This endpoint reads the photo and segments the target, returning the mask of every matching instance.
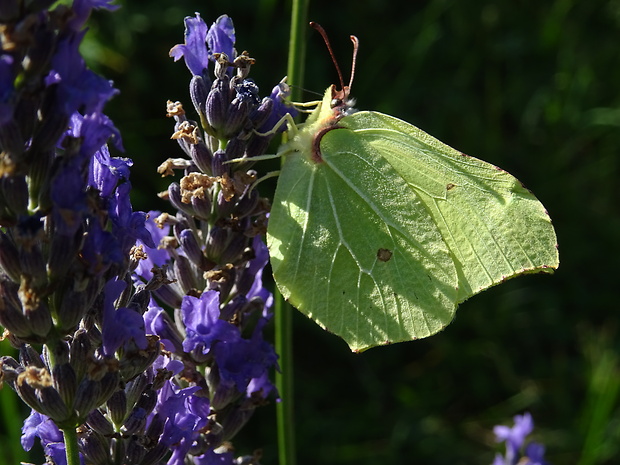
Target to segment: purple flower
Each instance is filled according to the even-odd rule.
[[[95,154],[91,160],[89,172],[89,180],[88,185],[100,190],[100,196],[105,198],[110,197],[118,183],[129,180],[129,169],[133,163],[129,158],[111,157],[107,146],[103,145]]]
[[[225,53],[228,57],[230,62],[236,58],[236,53],[234,48],[235,38],[235,32],[232,19],[226,15],[222,15],[213,23],[206,36],[206,40],[211,56],[215,53]]]
[[[201,76],[208,78],[207,72],[210,56],[205,45],[208,29],[206,24],[201,18],[199,13],[196,13],[196,17],[185,17],[185,40],[184,44],[177,44],[170,50],[169,54],[176,62],[182,57],[184,57],[186,65],[193,75]]]
[[[176,353],[183,353],[182,345],[183,341],[182,336],[166,312],[151,299],[147,312],[144,314],[145,326],[147,334],[154,334],[160,337],[160,341],[168,351]]]
[[[39,437],[44,445],[53,442],[63,442],[63,435],[54,422],[46,416],[36,411],[32,410],[30,415],[25,419],[22,430],[21,444],[25,451],[30,451],[34,444],[35,437]]]
[[[15,77],[14,66],[14,57],[8,54],[1,54],[0,57],[0,125],[9,121],[13,116],[13,103],[10,102],[10,97],[14,91],[14,81]]]
[[[187,352],[196,351],[203,354],[208,354],[211,350],[212,346],[215,342],[230,341],[237,341],[241,338],[238,329],[229,322],[219,319],[220,314],[219,293],[213,290],[210,290],[203,293],[200,298],[189,296],[185,296],[182,303],[181,311],[187,334],[186,338],[183,343],[183,349]]]
[[[235,463],[233,455],[231,452],[226,452],[218,453],[213,450],[210,450],[200,456],[194,457],[193,460],[194,465],[232,465]]]
[[[88,210],[85,188],[85,178],[81,165],[75,157],[63,166],[59,166],[58,171],[52,179],[50,190],[50,196],[52,201],[55,226],[57,232],[69,235],[75,232],[81,225],[85,215],[87,214]]]
[[[140,261],[135,271],[135,275],[147,282],[153,277],[152,269],[155,267],[161,267],[165,264],[170,262],[171,258],[169,251],[164,248],[159,248],[161,241],[170,233],[170,226],[166,224],[163,228],[159,228],[154,219],[159,216],[160,212],[156,211],[149,211],[144,225],[153,240],[153,247],[149,246],[138,238],[137,245],[142,245],[147,255],[146,259]]]
[[[65,36],[58,42],[56,52],[52,58],[52,70],[46,79],[47,86],[57,84],[57,101],[62,112],[65,116],[69,117],[79,109],[82,114],[101,113],[104,103],[119,92],[114,88],[110,82],[86,68],[84,61],[79,52],[79,46],[86,31]]]
[[[105,115],[101,113],[93,113],[83,116],[76,112],[72,117],[72,124],[76,121],[80,121],[79,132],[73,136],[81,138],[80,155],[85,159],[89,159],[108,142],[111,142],[114,147],[121,151],[124,151],[121,141],[120,133],[111,120]]]
[[[186,65],[192,74],[196,76],[202,76],[206,82],[210,82],[207,72],[209,61],[213,60],[213,53],[225,53],[232,62],[236,56],[236,52],[234,48],[235,37],[232,19],[225,15],[220,16],[209,29],[198,12],[195,17],[185,17],[185,39],[184,44],[177,44],[170,51],[169,55],[177,61],[184,56]]]
[[[526,437],[533,431],[534,425],[532,417],[528,411],[523,414],[514,416],[514,426],[510,427],[502,425],[498,425],[494,427],[494,431],[497,442],[505,442],[506,446],[506,453],[503,458],[500,454],[496,454],[493,465],[516,465],[521,457],[521,452],[524,447]],[[525,448],[525,453],[522,457],[529,459],[523,463],[529,465],[547,465],[543,457],[545,449],[543,445],[531,442]]]
[[[74,14],[68,25],[75,31],[79,31],[85,23],[93,9],[106,9],[110,11],[113,11],[121,7],[118,5],[111,5],[112,0],[74,0],[72,7]]]
[[[214,352],[216,363],[223,383],[234,383],[239,392],[245,392],[251,380],[257,378],[262,378],[268,370],[276,364],[278,357],[272,345],[263,340],[262,331],[268,320],[260,317],[253,333],[251,339],[223,340],[214,345]]]
[[[114,305],[115,300],[120,296],[126,286],[126,282],[117,280],[111,280],[105,285],[104,292],[104,302],[102,328],[103,352],[105,356],[112,356],[118,349],[131,340],[134,340],[136,345],[141,349],[146,349],[147,343],[145,332],[145,324],[142,315],[135,310],[123,307],[116,309]]]
[[[125,258],[114,235],[108,231],[103,230],[98,221],[90,221],[86,232],[82,249],[80,253],[81,257],[88,266],[89,274],[96,275],[100,275],[106,272],[113,263],[122,263]]]
[[[545,447],[541,444],[535,442],[531,442],[526,446],[525,455],[529,460],[529,462],[526,462],[526,465],[546,465],[549,463],[544,460]]]
[[[506,442],[507,456],[515,457],[522,446],[526,438],[533,430],[533,421],[530,413],[527,412],[523,415],[516,415],[514,418],[515,425],[511,428],[503,425],[498,425],[494,427],[494,432],[497,442]]]
[[[260,297],[265,304],[263,314],[264,318],[270,316],[270,310],[273,304],[273,295],[268,289],[263,286],[262,279],[263,271],[269,260],[269,252],[267,246],[258,234],[253,240],[253,248],[255,252],[255,258],[249,261],[244,271],[244,277],[253,277],[253,281],[251,286],[246,293],[248,299],[255,297]]]
[[[63,434],[52,420],[44,415],[32,410],[30,415],[25,419],[22,429],[21,443],[24,450],[30,451],[34,444],[35,437],[39,438],[44,449],[45,455],[51,457],[56,465],[67,465],[66,453]],[[80,460],[83,465],[84,462],[82,454],[80,452]]]
[[[111,200],[109,212],[113,227],[113,232],[118,239],[124,254],[127,254],[138,239],[153,249],[155,245],[149,231],[145,226],[147,215],[143,212],[133,212],[129,195],[131,188],[130,182],[125,182],[117,187],[115,195]]]
[[[274,103],[273,108],[269,116],[262,125],[258,128],[258,132],[264,133],[270,131],[287,113],[294,117],[298,114],[297,110],[286,102],[286,98],[290,95],[290,87],[284,82],[279,82],[272,90],[270,97]],[[283,124],[278,130],[278,132],[282,132],[286,129],[286,125]]]
[[[156,412],[164,422],[164,429],[160,441],[172,449],[173,453],[167,465],[183,465],[187,453],[200,433],[200,429],[204,427],[208,421],[207,417],[209,409],[208,404],[208,399],[203,397],[194,397],[193,394],[202,389],[198,386],[193,386],[185,388],[180,388],[168,379],[158,393],[158,402]]]

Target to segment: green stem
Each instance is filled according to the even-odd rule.
[[[276,372],[276,386],[282,400],[276,406],[279,462],[280,465],[296,465],[295,439],[293,391],[292,334],[292,326],[291,322],[293,309],[283,298],[281,294],[276,290],[275,309],[275,340],[276,350],[279,355],[280,372]]]
[[[309,0],[293,0],[291,20],[291,30],[289,44],[288,67],[287,71],[288,83],[296,87],[292,87],[291,98],[294,101],[300,101],[301,97],[304,77],[306,46],[305,35],[308,30],[307,12],[308,8]]]
[[[292,344],[292,316],[293,310],[290,305],[285,302],[282,296],[276,289],[275,301],[275,340],[276,350],[280,357],[279,361],[281,372],[276,373],[276,386],[282,399],[276,406],[278,439],[279,465],[296,465],[294,417],[294,406]],[[291,99],[296,102],[300,100],[303,83],[305,56],[305,44],[304,35],[308,25],[307,20],[307,13],[309,0],[293,0],[292,5],[291,28],[289,45],[288,68],[287,74],[289,83],[296,86],[292,88]]]
[[[79,455],[77,435],[75,427],[69,428],[63,428],[62,431],[63,433],[66,452],[67,461],[67,465],[80,465],[80,460]]]

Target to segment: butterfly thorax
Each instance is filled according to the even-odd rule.
[[[341,128],[338,123],[342,118],[355,112],[352,106],[354,102],[349,96],[349,87],[345,86],[342,90],[337,90],[335,85],[331,85],[326,91],[322,100],[317,106],[307,119],[300,130],[292,137],[285,150],[287,153],[294,152],[301,152],[310,158],[314,163],[318,164],[323,162],[320,146],[322,137],[328,132],[332,130]]]

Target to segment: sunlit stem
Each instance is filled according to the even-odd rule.
[[[80,460],[78,446],[78,442],[76,430],[73,426],[73,428],[63,428],[62,431],[64,439],[67,462],[67,465],[80,465]]]
[[[279,355],[279,364],[281,371],[276,374],[276,386],[282,400],[276,407],[277,412],[279,465],[295,465],[296,463],[293,393],[292,326],[292,316],[293,310],[290,305],[286,303],[276,288],[275,323],[275,340],[276,350]],[[304,33],[307,26],[307,12],[309,0],[293,0],[292,4],[291,27],[287,76],[293,85],[292,92],[292,101],[301,101],[301,90],[303,83],[305,56],[305,48]],[[292,127],[296,127],[293,123]]]

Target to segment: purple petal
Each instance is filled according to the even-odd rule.
[[[199,13],[196,13],[196,17],[185,17],[185,40],[184,44],[175,45],[168,54],[177,61],[182,57],[184,57],[186,65],[193,75],[201,76],[204,75],[209,63],[209,55],[206,44],[207,30],[206,24],[201,18]]]
[[[225,53],[228,57],[230,62],[236,58],[236,53],[234,49],[235,37],[235,32],[232,19],[226,15],[222,15],[213,24],[207,34],[206,39],[211,56],[215,53]]]

